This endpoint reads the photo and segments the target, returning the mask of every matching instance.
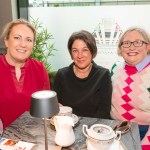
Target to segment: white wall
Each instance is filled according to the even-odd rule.
[[[62,67],[67,66],[72,62],[72,61],[68,52],[67,47],[67,43],[69,36],[73,33],[71,32],[77,31],[82,29],[90,31],[92,33],[103,17],[104,18],[113,18],[119,25],[124,32],[128,27],[133,26],[138,26],[142,27],[146,29],[150,32],[150,21],[149,17],[150,11],[150,5],[137,6],[133,5],[135,6],[108,6],[76,7],[35,7],[29,8],[29,14],[34,18],[38,18],[42,22],[44,26],[48,28],[49,32],[51,32],[54,38],[54,43],[57,50],[54,57],[51,57],[49,61],[52,65],[53,69],[56,70]],[[100,65],[110,68],[113,63],[118,60],[120,60],[116,54],[116,53],[112,55],[104,54],[101,53],[100,49],[99,52],[96,58],[95,57],[95,62]],[[113,51],[116,49],[117,51],[117,48],[114,49],[113,47]]]
[[[12,10],[12,15],[13,19],[17,19],[18,16],[17,11],[17,0],[11,0]]]

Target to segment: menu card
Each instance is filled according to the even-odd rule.
[[[0,150],[31,150],[31,148],[36,144],[21,141],[4,138],[1,138],[0,141]]]

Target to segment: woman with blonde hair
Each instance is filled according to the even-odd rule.
[[[42,62],[39,62],[30,58],[29,58],[32,52],[33,47],[36,39],[36,32],[34,27],[27,21],[23,19],[19,19],[12,21],[7,24],[6,25],[3,31],[2,36],[3,39],[7,50],[5,55],[0,56],[0,76],[1,74],[0,81],[0,116],[2,119],[4,124],[4,128],[6,127],[20,116],[24,112],[29,110],[30,106],[30,102],[31,94],[36,91],[41,90],[48,90],[50,89],[50,85],[49,81],[48,74]]]
[[[120,63],[116,63],[113,65],[111,73],[112,77],[113,90],[112,97],[112,101],[111,114],[112,118],[119,120],[125,120],[133,122],[137,122],[139,125],[141,141],[143,150],[150,149],[150,127],[149,129],[150,123],[150,39],[148,34],[144,30],[140,28],[135,27],[129,29],[124,33],[120,39],[118,46],[118,54],[123,57],[124,61]]]

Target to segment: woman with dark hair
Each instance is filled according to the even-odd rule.
[[[68,41],[68,49],[70,54],[73,61],[73,63],[69,66],[58,70],[55,80],[54,85],[54,89],[57,93],[58,99],[60,104],[72,107],[73,109],[73,113],[80,116],[91,117],[106,118],[110,118],[111,100],[112,91],[111,78],[108,69],[102,67],[97,65],[93,60],[97,53],[96,41],[92,34],[87,31],[82,30],[78,32],[74,32],[70,37]]]

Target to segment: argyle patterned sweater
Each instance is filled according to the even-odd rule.
[[[124,63],[121,63],[117,64],[117,63],[113,65],[111,73],[112,79],[113,88],[112,99],[111,116],[113,119],[120,120],[125,120],[133,122],[137,122],[140,125],[150,125],[150,62],[142,71],[138,72],[135,67],[128,66],[124,67]],[[150,127],[144,138],[141,142],[142,142],[142,149],[145,150],[150,149]]]

